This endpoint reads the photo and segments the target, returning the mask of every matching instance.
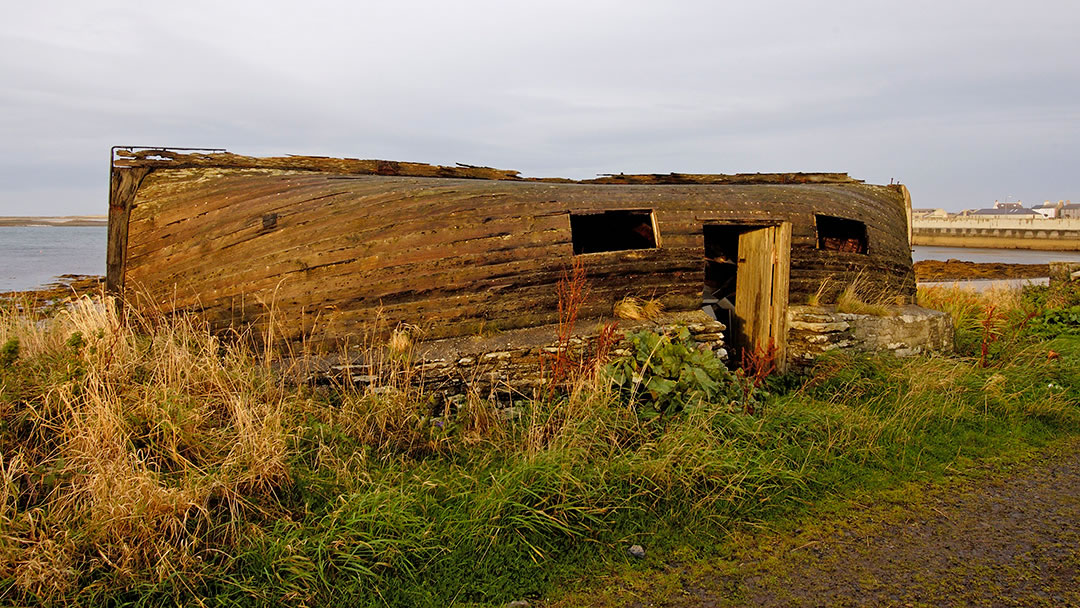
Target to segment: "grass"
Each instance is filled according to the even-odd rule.
[[[646,320],[656,320],[663,312],[663,305],[658,299],[652,299],[644,300],[633,296],[629,296],[620,300],[614,305],[613,310],[614,315],[622,319],[641,321]]]
[[[893,309],[888,305],[881,302],[868,302],[859,294],[857,286],[854,283],[844,288],[837,296],[836,301],[837,311],[843,313],[863,314],[877,316],[887,316],[893,313]]]
[[[878,316],[888,316],[896,314],[896,307],[904,305],[907,301],[905,297],[888,291],[873,288],[861,272],[849,283],[842,286],[834,285],[830,277],[825,278],[814,293],[808,295],[806,303],[810,306],[825,306],[830,299],[836,307],[837,312]]]
[[[1035,339],[1001,321],[993,351],[982,357],[987,304],[941,293],[960,321],[960,356],[907,359],[835,354],[801,374],[768,379],[769,398],[751,416],[727,403],[706,404],[659,417],[643,417],[597,375],[584,376],[565,393],[515,404],[513,416],[500,404],[471,397],[450,410],[404,381],[318,387],[295,382],[283,362],[257,355],[240,340],[217,337],[192,318],[120,320],[102,299],[83,298],[44,319],[9,308],[0,317],[0,603],[55,605],[165,605],[190,603],[402,606],[499,605],[514,599],[542,597],[569,581],[625,563],[628,544],[644,544],[652,564],[681,551],[705,556],[719,550],[732,529],[789,516],[816,501],[930,477],[971,459],[1006,457],[1080,430],[1080,338]],[[385,358],[391,366],[412,339],[402,327]],[[1001,300],[992,305],[1001,319],[1023,319]]]

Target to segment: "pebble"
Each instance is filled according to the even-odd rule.
[[[629,555],[635,558],[640,559],[645,558],[645,552],[644,548],[640,545],[635,544],[630,547],[627,551]]]

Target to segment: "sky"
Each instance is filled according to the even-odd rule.
[[[253,155],[305,154],[452,164],[457,162],[520,170],[526,176],[588,178],[603,173],[843,171],[872,183],[904,182],[916,207],[979,208],[1004,200],[1034,203],[1080,197],[1080,3],[1070,0],[799,1],[635,0],[278,1],[186,0],[180,3],[44,0],[6,4],[0,34],[0,215],[106,214],[109,147],[115,145],[206,147]]]

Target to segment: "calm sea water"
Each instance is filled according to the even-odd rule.
[[[985,263],[990,262],[1006,263],[1029,264],[1047,263],[1053,261],[1065,261],[1080,262],[1080,251],[1046,251],[976,248],[943,247],[935,246],[915,246],[913,250],[913,261],[954,259],[965,261]]]
[[[0,291],[32,289],[54,281],[61,274],[74,274],[104,275],[106,268],[106,252],[107,230],[104,226],[81,227],[22,226],[16,227],[0,226]]]
[[[107,231],[105,227],[42,227],[0,227],[0,291],[31,289],[42,286],[55,280],[60,274],[80,274],[101,275],[105,274]],[[919,246],[914,248],[913,257],[915,261],[932,259],[939,260],[955,259],[976,262],[1043,263],[1051,261],[1080,261],[1080,252],[1059,252]]]

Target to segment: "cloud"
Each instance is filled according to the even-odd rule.
[[[371,3],[320,1],[301,4],[276,1],[215,3],[199,1],[174,4],[71,1],[14,5],[0,24],[0,111],[1,215],[22,213],[32,192],[37,213],[91,213],[105,209],[104,156],[113,144],[208,146],[255,154],[305,153],[387,158],[442,163],[465,162],[517,168],[530,175],[582,177],[613,171],[708,171],[847,170],[871,181],[906,180],[922,206],[974,207],[1005,196],[1080,199],[1080,187],[1068,166],[1080,156],[1080,65],[1074,58],[1080,6],[1061,1],[849,2],[812,3],[771,0],[755,3],[607,1],[492,1]]]

